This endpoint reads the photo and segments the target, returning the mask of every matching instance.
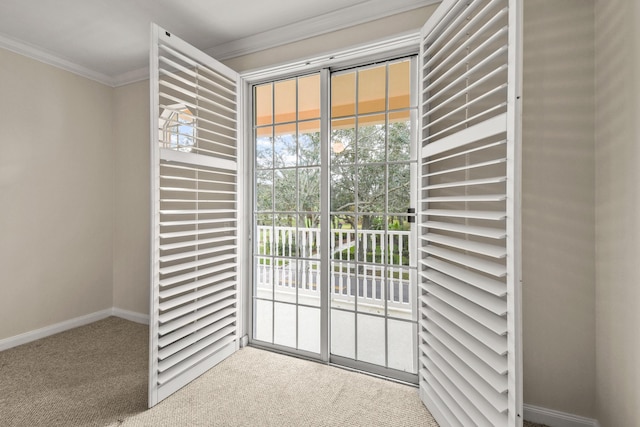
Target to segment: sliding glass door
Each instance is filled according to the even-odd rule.
[[[417,382],[416,367],[417,312],[414,213],[415,197],[417,102],[415,98],[416,62],[414,58],[405,58],[339,71],[327,71],[256,85],[253,89],[254,127],[253,342],[257,344],[410,381]]]

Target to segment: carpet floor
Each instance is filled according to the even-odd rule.
[[[0,425],[8,427],[71,426],[148,427],[155,426],[394,426],[438,427],[419,399],[416,388],[345,370],[249,347],[242,349],[152,409],[146,410],[148,333],[146,326],[111,317],[104,320],[11,349],[0,353]],[[525,427],[541,427],[537,424],[525,422]]]

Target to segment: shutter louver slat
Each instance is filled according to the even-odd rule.
[[[462,210],[455,210],[433,209],[427,209],[423,211],[423,215],[435,216],[444,217],[442,216],[457,218],[483,219],[488,220],[493,220],[498,221],[506,218],[506,212],[500,211],[484,211]]]
[[[169,307],[168,311],[163,312],[159,316],[159,320],[161,324],[166,324],[187,314],[195,312],[204,308],[209,307],[223,300],[233,301],[228,299],[236,294],[235,288],[230,290],[224,291],[210,295],[204,298],[191,300],[189,304],[187,304],[175,307]]]
[[[487,178],[470,180],[464,181],[450,182],[439,184],[430,185],[423,187],[423,190],[448,189],[446,188],[477,186],[481,185],[501,183],[506,181],[506,176],[498,176],[500,177]]]
[[[496,392],[503,394],[507,392],[508,388],[507,379],[506,375],[501,375],[486,365],[486,363],[480,359],[474,354],[449,336],[443,333],[438,333],[440,329],[433,328],[432,333],[427,336],[425,340],[431,347],[443,346],[447,348],[448,352],[458,358],[470,367],[489,384],[491,385]]]
[[[432,402],[439,414],[443,417],[446,424],[439,418],[440,425],[463,427],[476,425],[459,404],[459,401],[450,395],[447,390],[443,387],[435,376],[425,369],[421,371],[421,375],[424,380],[422,384],[425,394],[427,394],[429,401]],[[426,367],[429,363],[427,358],[423,363]],[[428,408],[433,408],[430,404]]]
[[[474,419],[475,423],[479,425],[494,426],[506,425],[507,421],[504,411],[499,411],[489,403],[477,388],[451,366],[447,360],[435,351],[430,351],[430,356],[429,361],[435,366],[451,381],[451,385],[459,392],[458,396],[465,404],[468,409],[472,408],[478,411]],[[489,391],[494,395],[493,389]],[[499,401],[499,398],[494,399]]]
[[[423,162],[423,165],[427,166],[442,162],[475,153],[490,149],[506,144],[507,141],[503,139],[499,141],[482,145],[477,147],[460,151],[456,151],[455,153],[440,157],[439,157]]]
[[[498,316],[505,316],[507,311],[506,301],[501,298],[494,296],[475,287],[471,286],[463,282],[445,275],[434,270],[427,270],[420,273],[424,278],[435,283],[444,288],[474,302],[482,307]]]
[[[237,338],[234,334],[225,335],[220,333],[216,336],[223,336],[220,338],[210,346],[202,349],[198,352],[186,358],[165,370],[159,371],[158,376],[158,385],[164,385],[189,371],[194,366],[219,352],[226,346],[234,342]],[[232,330],[236,328],[228,328]],[[223,332],[227,332],[225,329]]]
[[[425,324],[426,329],[433,333],[432,334],[437,336],[436,331],[440,330],[455,340],[483,361],[497,373],[504,376],[507,372],[507,362],[504,356],[497,353],[483,342],[481,342],[483,335],[474,336],[471,332],[467,332],[445,317],[448,310],[437,307],[441,310],[437,311],[430,308],[424,311],[433,317]],[[502,347],[506,349],[506,345],[503,339]],[[433,306],[438,305],[435,302]]]
[[[464,254],[459,252],[438,247],[432,245],[422,246],[421,251],[430,255],[436,256],[442,259],[470,267],[474,269],[491,275],[499,278],[506,276],[506,267],[501,264],[483,259],[476,256]]]
[[[490,166],[506,162],[505,158],[504,158],[483,162],[471,165],[466,165],[464,166],[426,174],[423,176],[430,177],[449,173],[461,171],[466,171],[471,169],[483,167]]]
[[[425,241],[445,245],[495,258],[502,258],[506,257],[506,248],[503,246],[498,246],[491,244],[472,241],[438,234],[432,233],[428,233],[424,238]]]
[[[443,372],[440,366],[433,362],[433,352],[429,349],[427,353],[428,357],[425,365],[428,371],[437,381],[447,393],[457,404],[463,412],[457,411],[455,415],[460,418],[464,419],[463,413],[471,420],[471,424],[465,424],[469,421],[464,421],[463,426],[472,425],[485,427],[493,427],[490,423],[474,405],[469,400],[460,390],[454,381],[459,379],[448,372]]]
[[[220,310],[213,315],[201,319],[196,323],[191,323],[159,338],[159,347],[163,348],[177,341],[194,333],[195,332],[212,324],[226,318],[232,321],[235,308],[232,307]]]
[[[207,286],[238,276],[235,271],[229,271],[229,272],[213,276],[187,283],[183,285],[176,286],[166,289],[161,289],[159,292],[159,297],[163,299],[172,297],[178,295],[182,293],[189,292],[195,290],[200,287]]]
[[[209,255],[214,253],[237,249],[237,245],[221,245],[223,246],[214,247],[207,249],[203,249],[192,251],[179,253],[160,257],[160,261],[164,263],[174,261],[181,259],[188,258],[205,255]],[[200,242],[197,244],[202,245],[202,243]]]
[[[234,268],[236,267],[235,263],[227,263],[203,269],[193,272],[182,274],[168,278],[159,280],[160,287],[171,286],[187,280],[193,279],[207,275],[217,273]]]
[[[435,221],[427,221],[423,223],[421,228],[426,229],[432,229],[455,232],[458,233],[471,235],[499,240],[500,239],[504,239],[506,235],[504,228],[494,228],[478,226],[472,226],[468,225]]]
[[[434,297],[447,304],[494,333],[498,335],[506,335],[506,328],[504,319],[492,313],[478,305],[440,286],[428,282],[420,286],[430,294],[426,297],[421,297],[428,299]]]
[[[211,257],[201,258],[196,261],[184,262],[166,267],[160,268],[160,274],[166,275],[167,274],[177,273],[178,271],[182,271],[205,266],[223,261],[227,261],[235,259],[236,254],[225,254],[223,255],[213,256]]]
[[[427,269],[434,269],[459,280],[497,296],[502,297],[506,296],[506,290],[503,282],[471,271],[431,257],[425,261],[424,265]]]
[[[203,339],[216,332],[230,325],[235,322],[235,318],[225,318],[220,321],[212,324],[188,336],[188,337],[160,349],[158,353],[159,360],[164,360],[171,356]]]
[[[193,322],[204,318],[209,315],[220,311],[228,307],[237,303],[237,301],[233,299],[226,299],[214,304],[200,310],[165,323],[161,323],[158,329],[160,334],[161,335],[165,335]]]
[[[161,302],[159,306],[161,311],[165,311],[196,300],[235,286],[235,282],[231,281],[224,281],[226,282],[221,282],[209,287],[201,288],[197,291],[188,293],[180,297],[171,299],[167,301]],[[162,293],[160,298],[163,298]]]
[[[502,194],[488,194],[484,195],[467,195],[453,196],[429,197],[429,203],[443,203],[466,202],[501,202],[506,200],[506,195]]]

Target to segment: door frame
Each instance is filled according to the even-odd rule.
[[[369,65],[374,63],[402,57],[418,55],[420,48],[420,33],[416,32],[405,35],[324,54],[310,59],[294,61],[286,64],[240,73],[240,85],[242,93],[242,105],[249,106],[243,112],[245,143],[253,139],[253,98],[252,87],[259,84],[290,78],[312,73],[320,73],[321,87],[321,111],[329,111],[329,96],[331,71]],[[356,361],[352,364],[344,363],[350,359],[330,355],[329,293],[327,288],[329,284],[329,270],[323,267],[321,279],[321,340],[327,344],[321,344],[320,358],[315,354],[300,350],[287,351],[280,346],[261,342],[253,343],[253,280],[245,280],[243,286],[242,325],[242,345],[251,345],[316,361],[368,372],[385,377],[388,368],[368,369],[377,365]],[[248,218],[243,231],[248,242],[243,251],[243,262],[242,269],[246,272],[245,277],[253,277],[253,256],[254,234],[253,213],[254,185],[247,185],[244,198]],[[321,200],[329,200],[329,152],[331,119],[329,115],[321,114],[321,183],[326,184],[322,188]],[[253,144],[246,144],[244,151],[245,183],[253,183],[255,149]],[[330,219],[328,203],[323,203],[321,213],[321,229],[330,230]],[[321,265],[327,265],[330,261],[330,251],[329,244],[322,245]],[[418,111],[412,111],[411,119],[414,124],[411,137],[417,141],[419,123],[417,119]],[[399,375],[397,380],[411,384],[417,384],[417,374]],[[417,86],[417,74],[412,67],[411,84]],[[410,244],[417,251],[417,238],[413,232]],[[417,204],[417,189],[412,187],[412,203]],[[411,172],[417,176],[417,163],[412,163]],[[418,359],[418,351],[414,349],[414,358]],[[412,231],[416,228],[412,223]],[[339,360],[339,364],[331,361]]]

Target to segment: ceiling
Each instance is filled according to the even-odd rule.
[[[429,0],[193,0],[2,0],[0,4],[0,48],[5,48],[78,73],[110,85],[117,85],[145,74],[148,61],[150,23],[154,22],[200,49],[222,60],[295,41],[424,6],[434,2]]]

